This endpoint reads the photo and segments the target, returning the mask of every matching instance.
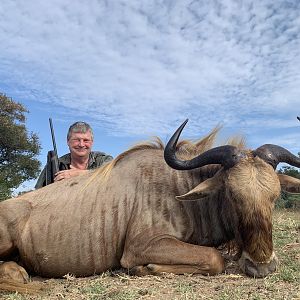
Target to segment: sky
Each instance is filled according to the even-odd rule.
[[[69,125],[76,121],[83,120],[93,126],[95,138],[94,149],[116,156],[137,142],[158,136],[165,142],[185,119],[190,119],[181,137],[196,139],[206,134],[219,123],[223,126],[222,136],[243,135],[250,149],[266,143],[278,144],[297,154],[300,149],[300,123],[296,118],[300,113],[300,1],[266,0],[239,1],[235,0],[210,1],[194,0],[91,0],[87,1],[73,0],[29,1],[0,0],[0,92],[23,104],[28,110],[26,125],[29,131],[38,134],[42,148],[39,159],[44,166],[48,150],[52,149],[48,118],[52,118],[56,135],[56,141],[59,156],[67,153],[66,134]],[[34,186],[32,181],[23,184],[24,189]]]

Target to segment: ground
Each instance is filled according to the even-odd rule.
[[[239,270],[236,262],[231,259],[227,260],[226,273],[211,277],[195,275],[179,275],[167,274],[160,276],[132,277],[124,273],[112,274],[108,272],[102,275],[85,278],[76,278],[71,275],[66,275],[64,279],[49,279],[33,278],[34,282],[42,285],[42,290],[34,294],[23,294],[7,292],[0,292],[0,299],[22,300],[63,299],[92,299],[130,300],[141,299],[161,299],[165,300],[182,299],[201,299],[234,300],[247,299],[251,300],[276,299],[300,300],[300,211],[276,210],[274,214],[274,223],[273,234],[275,250],[280,261],[279,270],[263,279],[255,279],[247,277]]]

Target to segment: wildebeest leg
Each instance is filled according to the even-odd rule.
[[[151,240],[144,243],[140,241],[138,245],[133,242],[126,246],[121,262],[123,267],[130,269],[131,273],[139,275],[156,274],[167,272],[178,274],[183,274],[185,273],[213,275],[220,273],[224,270],[224,260],[220,253],[215,248],[199,246],[182,242],[171,236],[165,235],[163,236],[156,237]]]
[[[0,279],[11,279],[21,283],[26,283],[29,281],[29,277],[25,269],[16,263],[12,261],[8,261],[10,262],[5,262],[1,264],[0,265]]]
[[[144,266],[136,266],[129,270],[130,275],[144,276],[147,275],[158,275],[162,273],[184,274],[204,274],[206,275],[210,273],[204,272],[203,273],[203,269],[202,269],[197,266],[185,265],[166,265],[152,264],[148,264]],[[213,275],[215,274],[211,274],[209,275]]]
[[[0,263],[0,291],[9,291],[23,293],[39,293],[43,286],[39,283],[29,283],[29,277],[25,269],[13,261],[8,262]]]
[[[18,282],[25,283],[29,281],[29,277],[25,269],[13,261],[8,261],[6,262],[0,263],[0,279],[10,279],[14,280]],[[9,230],[8,229],[8,223],[5,219],[0,217],[0,260],[4,258],[6,259],[10,258],[14,251],[15,247]]]

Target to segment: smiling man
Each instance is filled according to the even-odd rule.
[[[96,168],[100,166],[104,163],[109,161],[113,159],[111,156],[99,151],[92,151],[93,141],[94,141],[92,127],[91,129],[90,125],[84,122],[76,122],[70,126],[67,136],[67,143],[70,151],[71,152],[59,158],[59,167],[60,171],[55,174],[54,181],[59,181],[85,173],[89,170]],[[35,188],[40,188],[46,185],[46,166],[41,173],[35,186]]]

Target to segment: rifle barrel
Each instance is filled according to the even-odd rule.
[[[52,119],[53,118],[49,118],[50,127],[52,139],[53,147],[55,155],[57,156],[57,151],[54,132],[53,128]]]

